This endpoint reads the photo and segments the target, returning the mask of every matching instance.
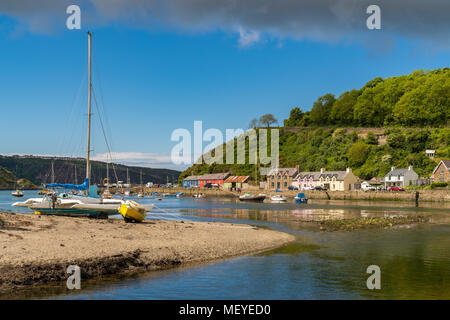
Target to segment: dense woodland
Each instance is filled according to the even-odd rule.
[[[293,108],[288,119],[284,121],[284,126],[315,127],[331,126],[342,127],[390,127],[394,126],[405,127],[441,127],[450,125],[450,67],[426,72],[422,70],[416,71],[409,75],[389,78],[376,78],[368,82],[363,88],[350,90],[343,93],[338,97],[328,93],[318,98],[314,103],[310,111],[303,111],[298,107]]]
[[[317,99],[310,111],[303,111],[298,107],[292,108],[289,118],[284,121],[284,127],[280,128],[280,167],[292,167],[299,165],[301,171],[319,170],[323,167],[329,170],[343,170],[347,167],[352,167],[356,175],[364,179],[385,175],[392,166],[403,168],[413,165],[415,171],[422,177],[429,177],[438,160],[442,158],[450,159],[450,68],[444,68],[426,72],[421,70],[408,75],[384,79],[376,78],[368,82],[362,89],[343,92],[338,98],[331,94],[327,94]],[[255,179],[264,179],[256,173],[255,165],[195,164],[180,175],[180,180],[188,175],[228,171],[235,175],[249,175]],[[432,160],[425,155],[425,149],[436,149],[436,158]],[[257,122],[259,126],[268,126],[255,119],[249,125],[253,128]],[[356,128],[385,128],[381,130],[362,130]]]

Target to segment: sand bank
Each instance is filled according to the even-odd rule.
[[[214,260],[255,253],[275,248],[295,240],[294,236],[285,233],[239,224],[206,222],[156,221],[148,220],[140,224],[128,224],[120,219],[99,220],[84,218],[77,218],[0,213],[0,245],[0,293],[4,293],[17,287],[24,287],[66,280],[68,276],[66,270],[69,265],[79,265],[82,279],[90,279],[108,275],[122,274],[164,269],[185,264],[208,262]]]

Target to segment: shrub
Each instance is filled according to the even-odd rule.
[[[431,189],[442,187],[447,187],[448,185],[448,183],[446,182],[438,182],[436,183],[432,183],[431,185]]]

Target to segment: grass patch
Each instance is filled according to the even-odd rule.
[[[307,252],[319,249],[324,247],[321,246],[298,242],[293,242],[278,248],[274,249],[261,253],[261,255],[268,256],[268,255],[279,254],[288,254],[292,255]]]
[[[273,229],[267,226],[261,225],[251,225],[252,227],[262,229],[269,230],[273,230]]]
[[[419,215],[418,216],[396,217],[389,217],[357,218],[346,219],[336,220],[326,220],[316,222],[320,225],[320,230],[327,231],[350,231],[362,229],[375,229],[373,228],[382,229],[391,228],[397,225],[403,225],[428,222],[429,218],[425,216]]]

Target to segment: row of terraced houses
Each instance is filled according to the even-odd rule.
[[[263,188],[271,190],[286,190],[292,187],[302,190],[312,189],[319,186],[331,191],[344,191],[359,190],[363,181],[353,174],[351,167],[341,171],[328,171],[323,168],[319,171],[313,172],[301,172],[298,166],[294,168],[275,168],[270,171],[265,182],[263,184]],[[434,182],[450,182],[450,160],[441,160],[435,168],[430,178],[420,178],[411,165],[407,168],[399,168],[392,167],[389,173],[380,178],[373,178],[370,182],[377,184],[382,184],[387,187],[405,187],[415,185],[425,185]],[[182,186],[185,188],[197,187],[202,188],[210,186],[228,189],[245,189],[248,185],[249,176],[233,176],[228,173],[222,173],[206,174],[198,176],[190,176],[184,179]]]
[[[300,172],[298,166],[295,168],[280,168],[272,169],[269,173],[265,185],[265,189],[277,190],[285,190],[292,186],[300,190],[314,189],[319,186],[331,191],[344,191],[359,190],[363,181],[353,174],[352,169],[348,168],[344,171],[328,171],[323,168],[319,171],[315,172]],[[450,183],[450,160],[441,160],[435,168],[430,178],[420,178],[411,166],[399,169],[394,167],[383,177],[379,178],[373,178],[370,182],[377,184],[381,184],[387,187],[403,187],[421,185],[426,185],[431,183],[444,182]]]

